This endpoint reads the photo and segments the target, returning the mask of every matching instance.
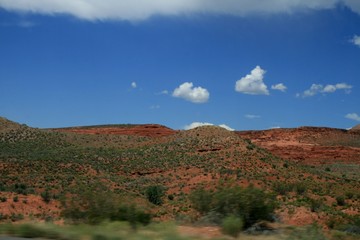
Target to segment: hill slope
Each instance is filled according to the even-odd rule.
[[[176,133],[176,131],[161,125],[155,124],[145,124],[137,125],[128,124],[124,125],[101,125],[97,126],[75,127],[65,128],[51,129],[59,132],[69,132],[85,134],[104,134],[125,135],[131,135],[149,137],[159,137],[171,135]]]
[[[299,127],[301,128],[287,129],[275,129],[260,131],[248,131],[236,132],[242,137],[250,139],[256,144],[268,150],[275,155],[285,159],[306,164],[315,165],[324,164],[345,163],[360,164],[360,132],[329,128],[309,127]]]
[[[197,216],[190,203],[188,194],[198,188],[213,189],[224,184],[247,186],[251,184],[266,191],[281,195],[278,215],[284,223],[299,224],[306,224],[316,220],[323,224],[332,217],[340,217],[345,221],[354,213],[359,213],[360,205],[360,195],[346,201],[346,205],[342,207],[333,204],[338,196],[344,196],[348,193],[358,194],[360,187],[360,175],[349,175],[343,168],[340,175],[331,167],[330,171],[324,168],[313,168],[287,161],[273,155],[268,151],[243,138],[260,134],[265,139],[275,134],[274,132],[256,133],[252,132],[237,133],[213,126],[207,126],[186,131],[182,131],[158,138],[113,134],[88,134],[63,131],[29,129],[4,133],[0,133],[0,185],[1,195],[12,197],[14,193],[19,195],[22,199],[35,198],[46,191],[56,198],[51,200],[52,205],[41,205],[42,213],[32,212],[30,208],[26,208],[26,203],[21,203],[15,208],[11,208],[11,200],[0,204],[3,209],[10,209],[15,214],[22,213],[25,217],[36,214],[40,219],[50,215],[56,218],[63,207],[56,199],[80,194],[101,184],[106,189],[133,203],[138,203],[150,209],[157,219],[171,219],[186,215],[193,219]],[[163,197],[164,205],[156,206],[147,202],[144,193],[147,187],[155,185],[164,187],[169,198]],[[311,211],[311,202],[321,199],[324,208],[315,213]],[[286,130],[288,135],[292,135],[298,131],[308,131],[308,129]],[[24,131],[29,133],[29,137],[21,137]]]

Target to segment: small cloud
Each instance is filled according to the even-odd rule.
[[[352,88],[352,86],[348,84],[344,83],[340,83],[333,85],[329,84],[325,86],[324,86],[321,84],[312,84],[310,88],[311,89],[306,90],[301,94],[296,94],[297,97],[301,97],[299,96],[306,97],[310,97],[315,95],[319,93],[332,93],[338,90],[344,90],[346,94],[347,93],[350,93]]]
[[[268,128],[270,129],[280,129],[282,127],[278,126],[274,126],[272,127]]]
[[[219,127],[221,127],[229,131],[234,131],[236,130],[224,124],[220,124]]]
[[[150,109],[154,110],[155,109],[160,109],[160,105],[153,105],[149,107],[151,108]]]
[[[355,45],[359,47],[360,47],[360,36],[356,35],[354,35],[354,37],[349,41],[351,42]]]
[[[360,122],[360,116],[358,114],[354,113],[350,113],[346,115],[345,118]]]
[[[137,86],[136,82],[132,82],[131,85],[132,88],[137,88]]]
[[[266,85],[265,85],[263,81],[266,71],[262,69],[261,68],[260,66],[256,66],[251,72],[251,73],[240,79],[241,80],[236,81],[235,88],[236,91],[241,93],[253,95],[269,95],[269,92]]]
[[[280,84],[273,85],[272,84],[271,89],[276,90],[280,90],[278,91],[284,92],[288,89],[287,88],[283,83],[278,83]]]
[[[175,97],[182,98],[188,101],[195,103],[204,103],[208,101],[210,95],[207,89],[200,87],[193,87],[193,83],[191,82],[185,82],[173,91],[172,96]]]
[[[164,94],[165,95],[169,94],[169,91],[168,90],[164,90],[160,92],[160,94]]]
[[[193,129],[198,127],[205,126],[215,126],[214,124],[205,122],[194,122],[190,124],[185,126],[184,129],[187,130]],[[236,130],[224,124],[221,124],[219,125],[218,126],[223,128],[229,131],[233,131]]]
[[[246,114],[245,117],[245,118],[252,119],[257,119],[262,117],[258,115],[256,115],[250,114]]]

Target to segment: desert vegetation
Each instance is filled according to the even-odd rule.
[[[64,222],[70,226],[63,226],[71,233],[73,224],[113,227],[119,223],[125,229],[123,233],[114,232],[120,236],[132,236],[132,231],[151,232],[159,222],[174,222],[181,225],[210,226],[219,229],[225,234],[236,236],[267,231],[281,238],[298,239],[308,234],[334,239],[333,235],[341,235],[342,239],[354,239],[359,236],[360,222],[360,184],[357,163],[340,162],[319,165],[303,164],[295,159],[284,160],[259,144],[247,132],[246,138],[241,134],[210,126],[158,136],[131,135],[132,125],[110,127],[125,128],[129,135],[103,133],[99,134],[69,131],[35,129],[8,121],[0,125],[0,220],[5,223],[35,221],[45,221],[50,225],[3,225],[3,232],[10,234],[12,228],[18,228],[19,232],[27,232],[31,229],[38,229],[43,235],[53,231],[55,236],[63,236],[55,239],[68,239],[59,233],[61,228],[51,223]],[[358,141],[358,135],[351,134],[352,142]],[[319,133],[315,139],[308,137],[312,141],[320,142]],[[96,239],[95,230],[88,233]],[[106,130],[110,126],[96,126]],[[93,128],[79,128],[83,130],[90,130]],[[297,137],[303,141],[305,137]]]

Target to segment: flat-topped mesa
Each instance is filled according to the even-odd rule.
[[[90,126],[78,127],[64,128],[52,129],[53,131],[64,132],[70,132],[82,134],[99,134],[128,135],[132,135],[148,137],[159,137],[171,135],[175,134],[177,131],[174,130],[162,125],[156,124],[141,124],[137,125],[125,124],[123,125],[106,125]]]

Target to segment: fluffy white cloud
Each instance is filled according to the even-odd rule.
[[[261,67],[260,66],[256,66],[251,72],[251,73],[240,79],[241,80],[236,81],[235,88],[236,91],[239,92],[246,94],[257,95],[269,95],[269,92],[266,85],[264,84],[263,79],[266,72],[265,70],[261,69]]]
[[[359,47],[360,47],[360,36],[356,35],[351,39],[351,42]]]
[[[247,114],[246,113],[245,118],[252,119],[256,119],[261,117],[259,115]]]
[[[345,118],[346,118],[360,122],[360,116],[358,114],[354,113],[350,113],[345,116]]]
[[[338,90],[345,90],[346,93],[350,93],[352,86],[348,84],[344,83],[340,83],[333,85],[329,84],[325,86],[324,86],[321,84],[312,84],[310,88],[311,89],[306,90],[301,94],[297,94],[297,96],[308,97],[314,96],[315,95],[319,93],[332,93]]]
[[[186,100],[190,101],[194,103],[204,103],[208,101],[210,95],[207,89],[200,87],[193,87],[193,83],[191,82],[186,82],[182,84],[179,87],[174,90],[172,96],[175,97],[182,98]]]
[[[198,127],[205,126],[214,126],[214,124],[205,122],[194,122],[190,124],[185,126],[184,129],[187,130],[193,129]],[[232,131],[236,130],[224,124],[222,124],[218,125],[218,126],[230,131]]]
[[[136,82],[132,82],[131,85],[132,88],[136,88],[137,86]]]
[[[272,84],[271,89],[276,90],[278,90],[284,92],[288,89],[287,88],[283,83],[278,83],[280,84],[273,85]]]
[[[228,0],[221,1],[217,0],[139,0],[136,1],[132,0],[0,0],[0,7],[12,11],[28,12],[52,15],[57,14],[67,14],[72,15],[78,18],[90,20],[105,20],[109,19],[122,20],[143,20],[155,15],[176,15],[198,13],[207,13],[224,14],[240,16],[246,16],[250,14],[258,14],[293,13],[293,12],[311,9],[317,10],[335,8],[340,2],[355,12],[360,13],[360,2],[357,0],[279,0]]]

